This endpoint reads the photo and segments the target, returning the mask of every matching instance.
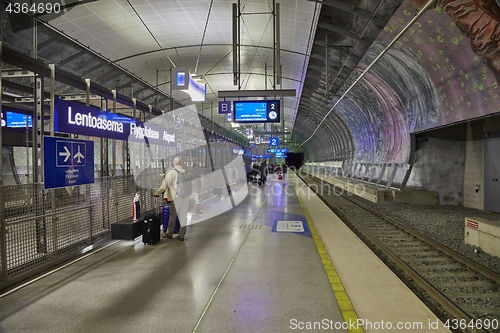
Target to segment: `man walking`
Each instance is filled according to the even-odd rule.
[[[265,160],[261,163],[260,167],[262,183],[265,185],[267,181],[268,168]]]

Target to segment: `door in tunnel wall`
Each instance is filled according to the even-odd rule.
[[[498,212],[500,212],[500,132],[495,132],[493,133],[487,133],[484,143],[484,210]]]

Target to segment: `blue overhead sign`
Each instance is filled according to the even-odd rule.
[[[68,101],[55,99],[55,131],[59,132],[92,136],[122,140],[126,141],[131,140],[141,142],[147,139],[149,144],[172,146],[176,146],[175,134],[174,130],[164,128],[157,125],[142,122],[126,116],[114,113],[107,112],[72,101]]]
[[[199,101],[203,102],[206,98],[206,83],[197,82],[192,76],[187,68],[183,68],[175,67],[172,72],[172,83],[173,81],[172,90],[180,90],[187,93],[191,96],[191,101]]]
[[[240,148],[232,148],[232,154],[235,155],[242,155],[244,154],[244,150]]]
[[[261,123],[280,123],[280,100],[246,100],[244,101],[233,101],[234,122]]]
[[[94,183],[94,141],[72,139],[44,136],[44,187],[45,189],[88,184]]]
[[[227,114],[232,112],[231,106],[232,102],[230,101],[219,101],[218,104],[218,113],[221,114]]]
[[[269,145],[272,146],[278,146],[279,142],[279,140],[276,136],[275,138],[270,138]]]
[[[19,128],[32,127],[32,116],[19,113],[16,112],[6,111],[6,126],[8,127],[15,128]]]

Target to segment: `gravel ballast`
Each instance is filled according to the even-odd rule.
[[[478,247],[464,243],[464,222],[466,217],[477,217],[493,221],[498,221],[500,226],[500,214],[488,212],[461,206],[426,206],[414,205],[403,203],[391,203],[382,205],[378,205],[368,201],[363,200],[365,204],[374,208],[396,220],[402,224],[436,241],[493,271],[500,275],[500,257],[493,256],[483,251]]]

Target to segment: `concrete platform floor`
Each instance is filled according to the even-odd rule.
[[[0,332],[297,332],[363,332],[361,325],[348,325],[350,321],[364,320],[371,322],[372,328],[366,327],[364,332],[385,332],[380,323],[391,323],[393,331],[414,332],[446,332],[434,315],[351,233],[331,211],[292,174],[280,182],[272,174],[267,186],[250,185],[235,192],[232,198],[242,202],[232,209],[230,198],[214,199],[204,205],[204,214],[191,216],[185,241],[161,239],[160,244],[143,246],[140,237],[134,241],[119,241],[7,295],[0,295]],[[276,231],[277,221],[302,221],[306,230],[300,233]],[[395,330],[397,323],[421,323],[422,327]],[[436,322],[440,330],[430,329]]]

